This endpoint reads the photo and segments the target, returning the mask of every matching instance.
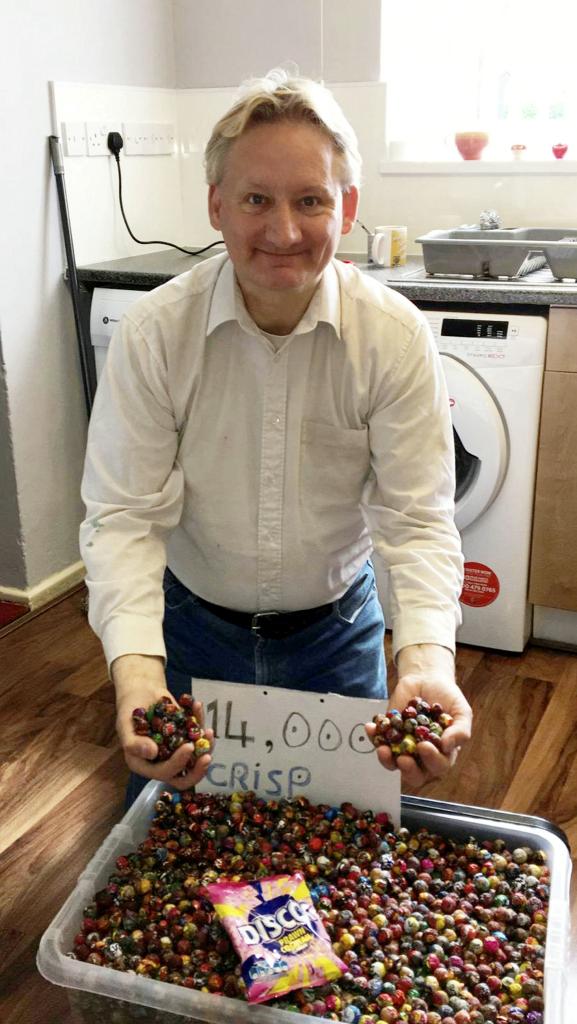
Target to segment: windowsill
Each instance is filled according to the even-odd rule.
[[[521,160],[495,161],[484,160],[464,161],[379,161],[378,170],[382,176],[417,175],[425,176],[438,175],[450,176],[455,175],[492,175],[496,176],[509,175],[560,175],[570,174],[577,175],[577,160],[554,160],[532,161],[528,159]]]

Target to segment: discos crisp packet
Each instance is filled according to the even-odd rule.
[[[331,942],[313,904],[308,888],[301,874],[287,875],[237,883],[224,881],[206,885],[204,889],[229,935],[242,963],[242,975],[246,985],[248,1001],[256,1003],[279,997],[295,989],[314,987],[338,978],[347,968],[332,950]]]

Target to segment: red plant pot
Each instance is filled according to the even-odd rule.
[[[567,151],[569,145],[559,143],[552,146],[552,151],[556,159],[562,159]]]
[[[466,160],[475,160],[480,159],[482,152],[488,143],[489,137],[487,133],[481,132],[457,132],[455,135],[455,143],[460,154]]]

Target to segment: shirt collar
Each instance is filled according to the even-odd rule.
[[[243,330],[252,335],[261,333],[246,309],[241,291],[236,280],[232,261],[228,258],[223,265],[216,282],[212,297],[207,327],[208,336],[221,324],[235,320]],[[313,331],[320,322],[331,324],[337,337],[341,337],[341,312],[339,280],[332,261],[325,269],[318,287],[305,313],[295,328],[293,334],[300,334]]]

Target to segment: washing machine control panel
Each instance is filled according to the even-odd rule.
[[[436,344],[440,351],[453,355],[475,366],[543,365],[547,324],[545,317],[526,315],[513,315],[467,312],[453,312],[441,310],[427,310],[423,312],[431,327]]]
[[[505,361],[507,349],[506,343],[498,343],[493,340],[481,339],[474,341],[470,339],[460,339],[456,340],[442,336],[436,340],[440,351],[459,356],[466,361],[472,359],[485,358],[497,361]]]
[[[492,320],[480,318],[476,319],[470,318],[466,319],[446,316],[441,319],[441,328],[440,333],[442,337],[450,337],[480,339],[507,339],[511,323],[507,320]]]

